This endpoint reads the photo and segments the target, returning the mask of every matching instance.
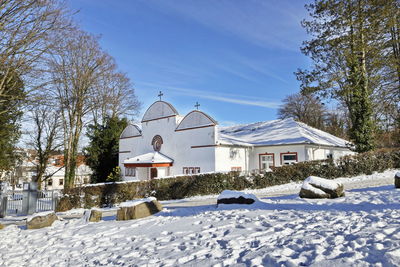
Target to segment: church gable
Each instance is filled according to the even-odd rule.
[[[159,119],[166,118],[178,115],[178,113],[176,109],[170,104],[166,102],[162,101],[157,101],[150,106],[145,113],[143,117],[142,122],[145,122]]]
[[[179,131],[192,129],[213,126],[217,125],[217,122],[212,118],[206,114],[200,111],[196,110],[187,114],[182,120],[176,129],[176,131]]]
[[[120,139],[134,137],[141,136],[142,134],[140,129],[137,125],[129,124],[124,130],[121,135],[120,138]]]

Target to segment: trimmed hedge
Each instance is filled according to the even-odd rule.
[[[111,206],[124,201],[150,196],[154,196],[159,200],[179,199],[198,195],[217,194],[226,189],[234,190],[253,189],[264,188],[270,186],[288,183],[294,181],[301,181],[311,175],[332,179],[332,178],[353,176],[363,174],[372,174],[374,171],[379,172],[393,168],[400,168],[400,149],[394,150],[381,150],[344,157],[334,161],[330,160],[302,162],[297,164],[273,168],[273,170],[262,175],[257,175],[249,177],[241,176],[236,172],[224,173],[203,174],[194,176],[182,176],[173,178],[157,179],[149,181],[105,184],[75,188],[64,192],[64,196],[61,198],[57,207],[57,211],[62,211],[81,207],[85,208]]]

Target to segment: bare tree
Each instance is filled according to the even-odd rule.
[[[323,129],[324,121],[324,117],[328,111],[326,109],[319,99],[311,95],[303,95],[298,93],[296,94],[290,95],[285,98],[282,105],[278,110],[278,117],[281,119],[292,118],[298,121],[300,121],[309,125],[316,128]]]
[[[93,100],[96,106],[92,111],[93,121],[93,125],[102,125],[106,117],[116,117],[123,116],[132,117],[136,116],[138,111],[140,108],[140,103],[136,97],[135,92],[129,79],[126,74],[116,70],[116,65],[112,64],[111,71],[101,76],[97,88],[97,93],[93,95],[94,99]]]
[[[54,43],[54,34],[61,30],[69,27],[68,17],[67,12],[61,1],[53,0],[0,0],[0,104],[6,103],[11,99],[23,97],[20,95],[11,95],[7,94],[6,86],[10,86],[13,81],[17,82],[15,74],[22,79],[26,88],[30,90],[36,89],[35,85],[28,82],[32,77],[38,77],[38,74],[41,70],[42,56],[46,54]],[[7,112],[6,108],[0,112]]]
[[[36,153],[37,163],[37,173],[35,182],[37,182],[40,190],[42,182],[50,178],[55,173],[46,173],[50,157],[62,147],[61,131],[61,120],[59,115],[59,111],[55,110],[50,106],[42,104],[33,108],[30,115],[31,120],[34,124],[34,128],[30,135],[31,139],[28,145],[32,147]]]
[[[107,116],[111,116],[125,114],[130,110],[136,111],[139,105],[129,80],[124,73],[118,72],[113,59],[99,47],[98,38],[78,30],[66,33],[63,41],[55,51],[49,62],[50,69],[52,70],[52,90],[54,97],[59,103],[61,109],[60,113],[62,121],[62,127],[64,135],[64,152],[65,182],[64,187],[67,189],[73,187],[75,178],[76,162],[79,146],[80,137],[85,126],[90,122],[94,121],[99,123]]]

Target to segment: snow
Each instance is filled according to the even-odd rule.
[[[398,177],[400,177],[400,172],[397,172],[395,176]]]
[[[304,143],[342,147],[346,147],[349,142],[325,132],[311,127],[301,122],[297,122],[290,118],[291,119],[276,120],[226,127],[221,127],[219,130],[219,143],[222,144],[245,145],[249,146],[258,145],[272,145],[295,144],[300,144]]]
[[[326,193],[324,191],[313,186],[309,183],[305,183],[307,182],[303,183],[302,188],[306,190],[312,191],[314,193],[318,195],[326,195]]]
[[[131,207],[136,206],[143,203],[155,201],[157,199],[154,197],[150,197],[146,198],[140,199],[129,201],[123,202],[117,205],[120,207]]]
[[[258,199],[255,195],[251,194],[247,194],[243,192],[237,191],[227,190],[223,190],[225,191],[222,191],[220,195],[219,195],[217,199],[220,200],[220,199],[237,198],[242,197],[248,199],[253,199],[254,201],[258,201]]]
[[[314,176],[310,176],[304,180],[302,188],[307,189],[309,188],[305,188],[305,186],[310,185],[314,185],[320,187],[326,188],[327,189],[334,190],[338,188],[341,184],[335,181],[322,178]]]
[[[152,152],[144,154],[131,158],[127,159],[122,163],[127,164],[150,163],[172,163],[173,161],[172,159],[166,156],[161,153],[157,152]]]
[[[348,179],[353,186],[366,185],[373,182],[388,181],[389,185],[349,190],[344,182],[347,192],[346,197],[335,199],[302,199],[297,196],[301,183],[295,183],[257,191],[277,193],[296,188],[297,194],[274,197],[263,197],[253,205],[243,205],[239,208],[227,205],[217,208],[215,195],[214,204],[182,207],[173,202],[165,206],[163,211],[152,216],[137,220],[125,221],[116,221],[115,217],[105,217],[100,223],[86,223],[79,219],[57,221],[50,227],[34,230],[24,230],[16,226],[9,226],[0,231],[0,266],[91,266],[98,265],[113,266],[117,265],[154,266],[291,266],[400,266],[400,191],[393,188],[393,175],[397,172],[392,170],[381,174],[359,176]],[[345,180],[341,178],[335,181]]]

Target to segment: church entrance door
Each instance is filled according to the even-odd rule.
[[[158,173],[157,168],[151,168],[150,171],[150,179],[156,178]]]

